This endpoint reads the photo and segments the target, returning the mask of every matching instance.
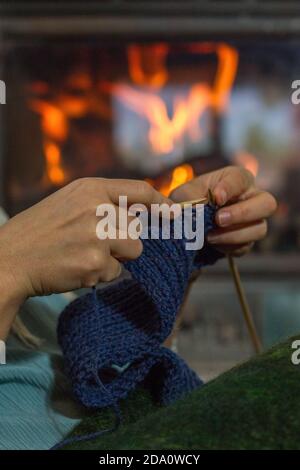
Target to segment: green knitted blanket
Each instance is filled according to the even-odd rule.
[[[296,366],[291,363],[291,348],[292,338],[262,354],[230,370],[171,406],[161,407],[154,404],[149,394],[140,389],[135,392],[121,404],[123,420],[119,428],[113,433],[105,434],[98,439],[70,446],[67,448],[80,449],[115,450],[120,449],[142,449],[146,450],[175,449],[299,449],[300,419],[299,399],[300,395],[300,365]],[[82,434],[112,427],[114,416],[113,411],[105,410],[84,420],[72,434]]]

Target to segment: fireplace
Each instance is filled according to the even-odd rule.
[[[137,2],[133,0],[79,2],[75,1],[45,2],[15,0],[0,2],[0,77],[6,82],[7,105],[1,105],[0,184],[1,203],[12,216],[75,178],[90,176],[145,179],[165,194],[195,176],[229,164],[243,165],[253,173],[262,187],[273,192],[279,200],[279,209],[272,222],[271,237],[256,246],[262,252],[297,252],[300,244],[299,197],[300,169],[299,147],[300,107],[291,103],[291,83],[300,76],[299,48],[300,44],[300,8],[293,2],[246,2],[209,1]]]
[[[291,83],[300,73],[298,55],[299,41],[244,39],[177,41],[110,41],[88,36],[74,42],[67,38],[10,40],[5,48],[3,71],[7,87],[7,104],[2,107],[2,115],[4,143],[4,205],[11,214],[18,212],[75,178],[87,176],[138,178],[145,179],[166,194],[179,185],[199,174],[229,164],[243,165],[256,175],[262,186],[275,192],[282,201],[277,234],[266,249],[296,249],[299,242],[299,225],[293,215],[300,210],[294,193],[299,186],[299,109],[290,102]],[[286,204],[290,198],[293,211]]]
[[[237,48],[223,42],[187,42],[179,44],[169,42],[133,43],[114,45],[102,45],[100,41],[89,42],[86,38],[75,45],[64,41],[58,44],[34,45],[13,48],[7,55],[5,68],[8,85],[6,113],[6,138],[8,152],[6,157],[7,193],[7,203],[12,214],[77,177],[88,176],[119,177],[146,179],[166,194],[179,184],[187,181],[197,174],[222,164],[226,159],[221,142],[221,121],[227,112],[230,93],[236,77],[239,56]],[[255,157],[249,156],[245,159],[256,169]],[[16,140],[16,127],[19,135]]]
[[[0,183],[1,203],[11,216],[76,178],[89,176],[145,179],[165,194],[197,175],[231,164],[243,165],[254,174],[262,187],[273,192],[279,200],[279,209],[271,224],[270,236],[256,246],[257,256],[243,261],[241,268],[254,293],[250,299],[257,313],[256,319],[263,337],[263,318],[262,287],[268,288],[270,278],[279,283],[292,280],[288,287],[293,293],[295,276],[299,280],[300,212],[300,107],[291,103],[291,81],[300,78],[300,6],[294,2],[265,1],[184,1],[86,1],[41,2],[16,0],[0,3],[0,76],[7,84],[7,105],[1,106]],[[217,280],[231,310],[232,302],[227,267],[213,269],[214,281],[207,275],[203,283],[203,296],[212,310],[216,310],[214,295],[209,296]],[[239,351],[244,338],[242,322],[237,324],[237,305],[232,320],[233,341]],[[228,326],[216,320],[222,337],[228,337]],[[192,297],[198,306],[197,291]],[[259,290],[253,280],[260,280]]]

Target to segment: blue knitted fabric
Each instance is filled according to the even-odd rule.
[[[66,371],[71,380],[75,396],[85,407],[98,408],[115,405],[140,383],[149,389],[162,404],[169,404],[202,384],[195,372],[190,369],[180,357],[162,345],[171,332],[191,274],[195,270],[207,264],[212,264],[220,257],[219,253],[207,244],[198,252],[186,250],[186,239],[172,239],[165,240],[143,239],[144,250],[140,258],[125,265],[132,277],[99,291],[95,290],[77,299],[67,306],[61,315],[58,327],[58,338],[64,355]],[[215,210],[212,206],[205,206],[205,233],[212,229]]]

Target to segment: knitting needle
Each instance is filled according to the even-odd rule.
[[[208,198],[198,198],[200,199],[196,199],[187,201],[180,202],[179,204],[183,209],[186,206],[192,206],[198,204],[207,204],[208,202]]]
[[[262,352],[262,346],[256,329],[251,311],[248,303],[246,297],[245,292],[243,288],[241,279],[239,271],[234,259],[232,256],[228,255],[227,257],[229,266],[234,282],[239,301],[248,330],[251,339],[256,353]],[[208,193],[208,203],[216,203],[212,192],[209,188]]]
[[[262,346],[256,329],[251,311],[248,303],[246,297],[245,292],[243,288],[241,279],[238,268],[232,256],[228,255],[227,257],[229,266],[234,282],[239,301],[243,314],[248,330],[251,339],[255,350],[258,353],[262,351]],[[183,208],[187,206],[191,206],[198,204],[215,204],[215,200],[212,192],[209,188],[207,198],[202,198],[186,201],[181,202],[180,205]]]
[[[256,353],[260,353],[262,351],[262,347],[253,319],[248,302],[247,301],[245,293],[242,284],[238,268],[232,256],[227,256],[230,269],[235,285],[237,293],[242,310],[247,327]]]

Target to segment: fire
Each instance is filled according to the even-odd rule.
[[[31,103],[31,109],[37,112],[42,117],[41,126],[44,133],[47,137],[52,138],[59,141],[63,141],[66,139],[68,131],[68,124],[65,116],[62,110],[58,107],[51,103],[45,101],[39,100],[33,100]]]
[[[60,186],[65,180],[65,174],[61,162],[61,151],[59,145],[62,142],[66,139],[68,131],[68,124],[65,116],[61,109],[50,103],[39,100],[33,100],[30,107],[41,115],[41,126],[45,137],[44,148],[47,176],[52,184]]]
[[[158,88],[162,87],[168,81],[168,72],[165,65],[166,57],[170,48],[166,44],[145,45],[132,45],[128,47],[127,52],[130,76],[133,82],[139,85],[147,85],[151,87]]]
[[[210,107],[221,113],[226,108],[230,91],[235,78],[238,62],[238,53],[234,48],[225,44],[210,45],[205,44],[200,46],[195,45],[197,52],[216,52],[218,59],[218,65],[214,85],[210,87],[202,83],[194,84],[185,98],[178,96],[174,98],[173,107],[173,115],[169,117],[166,104],[156,91],[140,89],[141,85],[159,88],[166,83],[167,75],[164,63],[167,55],[167,49],[161,46],[151,47],[152,61],[156,67],[151,76],[142,70],[145,65],[144,57],[149,55],[150,46],[146,49],[141,46],[131,46],[128,51],[129,69],[132,80],[139,88],[123,84],[116,85],[113,89],[116,96],[130,109],[148,120],[149,124],[148,139],[154,153],[159,155],[169,153],[182,143],[183,139],[187,136],[194,142],[201,137],[200,119],[206,109]]]
[[[194,172],[192,167],[188,164],[184,164],[175,168],[172,173],[171,177],[171,181],[163,184],[159,189],[162,194],[166,196],[167,196],[175,189],[179,186],[186,183],[191,180],[192,180],[194,176]]]
[[[167,61],[170,46],[164,43],[148,45],[131,45],[127,47],[128,68],[131,84],[100,81],[96,85],[87,67],[72,73],[63,83],[60,91],[51,97],[49,85],[43,82],[32,83],[31,93],[35,96],[30,101],[31,109],[40,115],[42,132],[44,137],[44,148],[46,168],[46,177],[51,184],[60,185],[66,181],[68,176],[63,166],[62,146],[70,134],[70,120],[86,116],[89,112],[109,121],[112,117],[111,98],[112,94],[137,115],[146,119],[149,125],[147,137],[149,145],[155,155],[169,154],[175,149],[183,150],[185,141],[198,142],[202,134],[200,122],[205,111],[210,108],[221,114],[226,108],[238,65],[238,52],[232,47],[223,43],[196,43],[185,46],[188,52],[203,54],[211,53],[216,54],[218,60],[216,73],[212,86],[202,82],[196,83],[184,94],[177,94],[173,99],[171,113],[159,92],[169,80]],[[181,165],[174,170],[171,180],[162,190],[168,193],[177,186],[190,180],[193,176],[193,169],[188,165]]]
[[[63,170],[61,166],[61,155],[59,147],[55,144],[50,142],[49,143],[45,143],[44,148],[46,158],[47,168],[47,173],[50,180],[53,184],[57,185],[61,185],[65,179],[65,175]]]

